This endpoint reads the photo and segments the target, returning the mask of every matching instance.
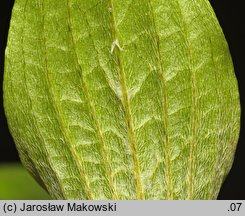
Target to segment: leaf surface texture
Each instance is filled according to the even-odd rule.
[[[222,31],[211,7],[207,0],[73,0],[62,0],[58,2],[50,0],[16,0],[12,16],[5,61],[4,96],[5,109],[9,125],[17,146],[22,162],[43,186],[44,185],[53,198],[60,199],[216,199],[220,187],[232,164],[239,131],[240,110],[238,89],[229,49]]]

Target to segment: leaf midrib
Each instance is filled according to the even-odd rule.
[[[128,133],[128,136],[130,148],[134,166],[134,171],[133,171],[136,183],[136,198],[139,200],[144,200],[145,198],[142,183],[140,168],[138,156],[135,141],[135,137],[133,128],[133,124],[129,99],[127,91],[125,74],[123,64],[123,60],[121,54],[121,50],[116,47],[114,53],[116,54],[118,63],[118,70],[119,76],[120,86],[122,93],[122,102],[125,113],[125,121]],[[118,37],[118,30],[117,30],[115,18],[114,13],[113,0],[109,0],[109,6],[111,9],[111,27],[112,25],[111,32],[114,40],[118,40],[118,41],[120,45],[120,41]]]

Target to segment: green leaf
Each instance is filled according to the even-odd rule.
[[[16,0],[13,11],[6,53],[4,87],[4,103],[10,129],[18,149],[23,164],[41,184],[46,187],[51,196],[56,199],[216,199],[222,183],[232,164],[239,133],[240,109],[238,89],[228,45],[208,0],[63,0],[57,1],[45,0]]]
[[[33,199],[38,200],[50,199],[50,198],[46,192],[35,182],[23,167],[18,164],[2,164],[0,167],[0,200],[29,200]]]

